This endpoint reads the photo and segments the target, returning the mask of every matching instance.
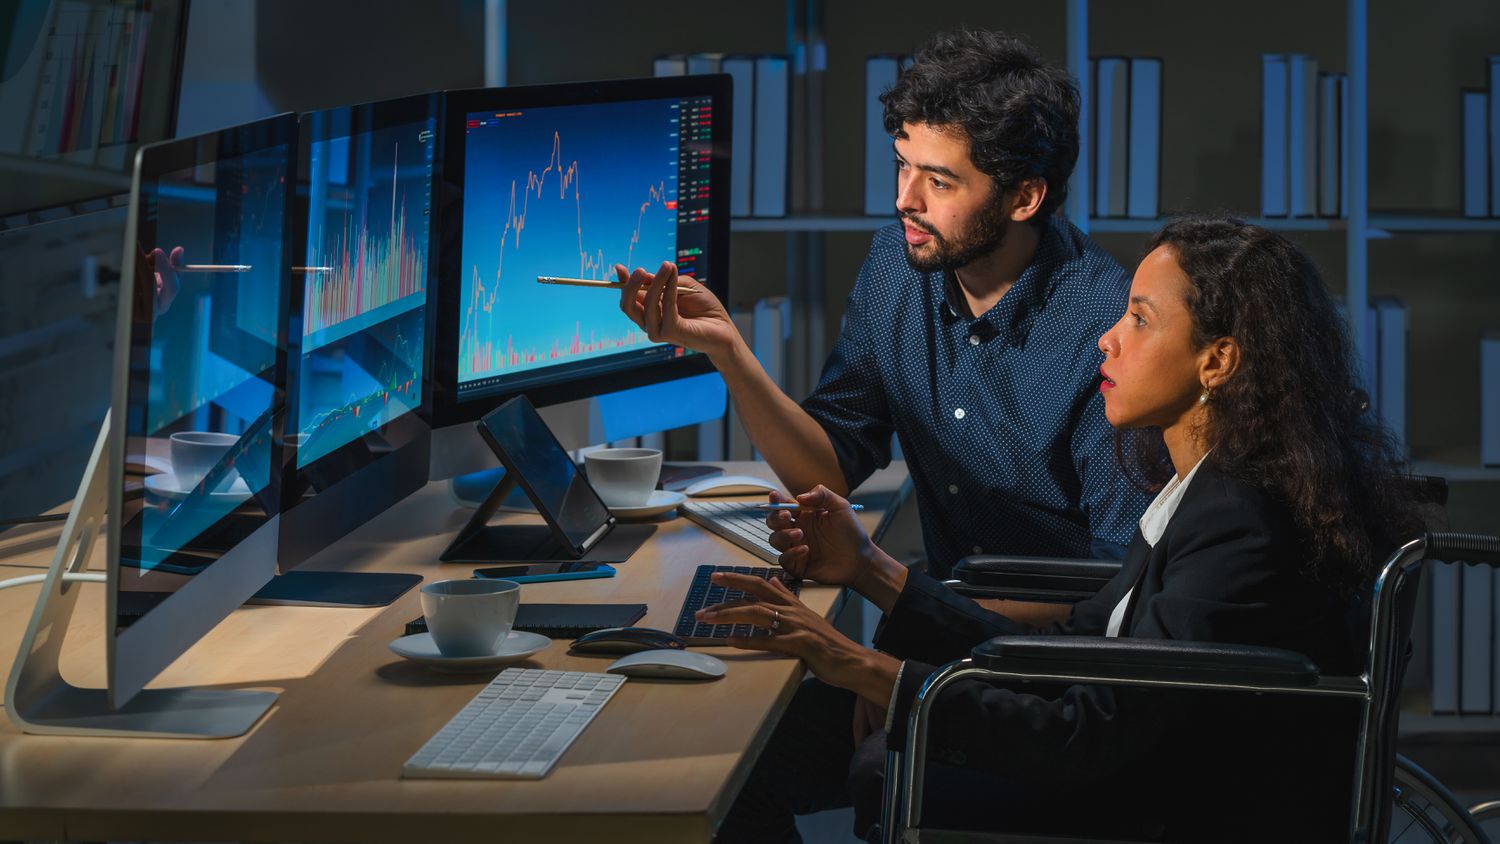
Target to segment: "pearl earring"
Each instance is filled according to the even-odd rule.
[[[1211,400],[1212,394],[1211,388],[1206,387],[1200,395],[1197,403],[1201,406],[1205,405]]]

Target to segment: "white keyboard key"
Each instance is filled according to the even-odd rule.
[[[542,778],[626,679],[617,675],[525,669],[512,669],[501,672],[406,762],[401,775],[410,778]]]

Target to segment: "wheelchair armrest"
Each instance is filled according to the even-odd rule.
[[[1303,654],[1278,648],[1169,640],[1044,635],[996,637],[974,648],[972,655],[973,666],[995,671],[1058,675],[1118,682],[1179,682],[1219,685],[1273,684],[1287,686],[1313,686],[1319,681],[1319,667]]]
[[[1451,562],[1481,563],[1500,568],[1500,538],[1486,535],[1452,532],[1433,532],[1426,535],[1427,558]]]
[[[1086,559],[977,555],[964,558],[953,568],[952,575],[959,583],[954,585],[955,591],[972,598],[997,598],[1055,603],[1071,603],[1088,598],[1095,594],[1119,572],[1122,564],[1117,561]]]

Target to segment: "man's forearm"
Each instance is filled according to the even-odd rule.
[[[831,443],[822,426],[775,384],[741,338],[728,352],[715,357],[714,361],[726,383],[739,418],[752,442],[788,490],[794,494],[806,492],[821,482],[839,495],[848,495],[847,483]]]

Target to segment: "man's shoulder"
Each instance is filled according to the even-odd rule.
[[[1070,310],[1075,310],[1087,321],[1111,324],[1121,316],[1129,288],[1129,277],[1123,266],[1068,220],[1060,217],[1054,225],[1054,232],[1061,241],[1064,257],[1053,269],[1053,295],[1066,302]]]
[[[905,275],[919,275],[907,260],[904,227],[898,221],[882,227],[874,232],[866,261],[867,267],[883,274],[895,273]]]
[[[866,307],[897,307],[906,296],[917,295],[925,286],[925,274],[914,269],[907,258],[903,226],[898,222],[880,228],[874,233],[868,254],[855,282],[852,298]]]

